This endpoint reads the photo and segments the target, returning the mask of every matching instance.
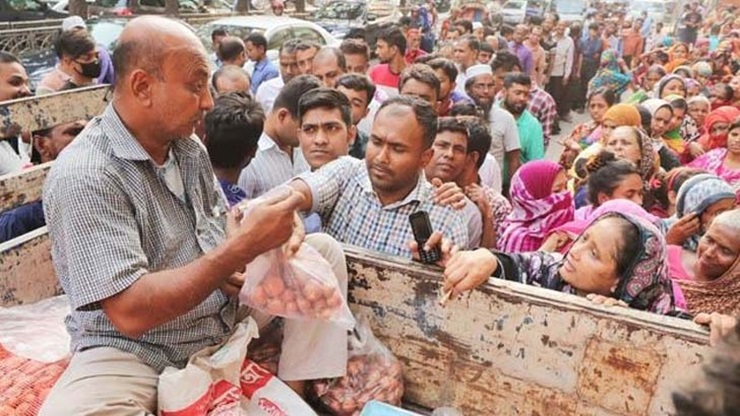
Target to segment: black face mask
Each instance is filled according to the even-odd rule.
[[[81,68],[80,74],[87,78],[96,78],[100,76],[101,72],[101,64],[100,59],[92,62],[86,63],[82,63],[78,62]]]

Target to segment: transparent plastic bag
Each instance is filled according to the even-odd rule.
[[[349,329],[354,326],[354,319],[340,289],[337,278],[330,264],[312,247],[304,243],[294,255],[288,256],[282,247],[274,249],[260,255],[247,265],[244,273],[245,281],[239,295],[240,302],[268,314],[291,319],[324,320],[336,323]],[[281,186],[263,196],[251,201],[246,205],[245,216],[249,215],[250,209],[265,200],[274,198],[274,195],[286,192]]]
[[[66,295],[62,295],[45,299],[35,303],[4,308],[0,308],[0,344],[9,351],[16,355],[41,362],[50,363],[60,360],[70,355],[70,338],[63,320],[70,312],[69,300]]]
[[[347,367],[347,374],[343,377],[332,379],[319,380],[312,383],[311,394],[334,415],[342,416],[359,415],[364,406],[372,400],[399,406],[404,392],[403,376],[401,362],[372,334],[367,317],[360,315],[358,319],[354,332],[349,338],[349,357]]]

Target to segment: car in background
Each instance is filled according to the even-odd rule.
[[[92,16],[117,16],[121,17],[135,15],[134,4],[134,0],[90,0],[88,4],[88,13]],[[179,8],[179,13],[205,13],[222,12],[227,13],[231,11],[231,5],[225,0],[215,0],[213,6],[206,6],[197,0],[178,0]],[[165,14],[165,4],[164,0],[139,0],[138,5],[139,14]],[[52,9],[59,13],[63,13],[65,17],[68,15],[69,0],[59,0],[53,4]]]
[[[34,0],[0,0],[0,21],[4,22],[37,20],[50,19],[57,19],[66,17],[66,15],[53,10],[50,4],[42,1]]]
[[[583,22],[588,8],[588,0],[551,0],[549,10],[557,12],[561,20],[567,22]]]
[[[673,23],[673,14],[677,6],[675,1],[657,0],[642,0],[638,1],[635,1],[630,4],[630,15],[634,17],[639,17],[643,11],[647,12],[648,16],[652,19],[653,23],[662,22],[667,25]]]
[[[502,8],[501,11],[503,18],[503,22],[507,24],[514,25],[522,23],[525,21],[527,4],[527,1],[523,0],[510,0],[505,3]]]
[[[282,16],[235,16],[220,19],[204,24],[197,29],[196,33],[210,54],[213,55],[211,36],[212,31],[219,28],[226,29],[230,34],[244,39],[252,32],[262,33],[267,40],[267,58],[273,61],[277,61],[280,47],[285,41],[296,38],[315,41],[321,45],[336,46],[341,42],[325,29],[315,23],[304,20]]]
[[[390,3],[377,1],[371,2],[361,1],[351,1],[333,0],[324,4],[312,17],[312,21],[327,30],[337,39],[343,39],[352,29],[363,28],[367,29],[372,25],[378,25],[389,22],[397,22],[402,16],[401,12]]]
[[[112,54],[121,33],[129,20],[121,18],[102,18],[88,21],[87,29],[95,40],[97,44],[104,47]],[[53,70],[57,62],[57,58],[53,49],[50,48],[46,50],[27,54],[21,56],[22,63],[28,74],[32,89],[34,89],[45,75]],[[188,23],[179,22],[194,32],[195,31]]]

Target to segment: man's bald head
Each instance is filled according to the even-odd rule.
[[[142,139],[168,146],[173,141],[188,137],[193,134],[195,126],[202,121],[202,116],[214,106],[208,83],[209,67],[207,54],[199,39],[184,25],[176,21],[154,16],[143,16],[135,19],[128,23],[121,35],[114,53],[114,66],[117,77],[113,104],[126,125]],[[160,153],[156,158],[167,157]]]
[[[158,16],[143,16],[131,20],[122,32],[112,58],[118,85],[122,82],[136,70],[140,69],[157,78],[163,78],[163,66],[168,56],[190,49],[194,53],[202,53],[203,57],[207,56],[205,50],[199,40],[193,32],[183,24],[177,21]]]
[[[214,73],[212,79],[213,86],[219,94],[224,94],[229,92],[242,91],[248,91],[250,88],[250,78],[247,72],[240,67],[232,65],[225,65]]]

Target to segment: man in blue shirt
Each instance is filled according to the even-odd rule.
[[[267,41],[263,34],[253,32],[246,38],[245,45],[248,58],[255,63],[254,70],[252,74],[252,79],[251,90],[253,94],[256,94],[258,88],[261,83],[279,76],[278,68],[266,57]]]

